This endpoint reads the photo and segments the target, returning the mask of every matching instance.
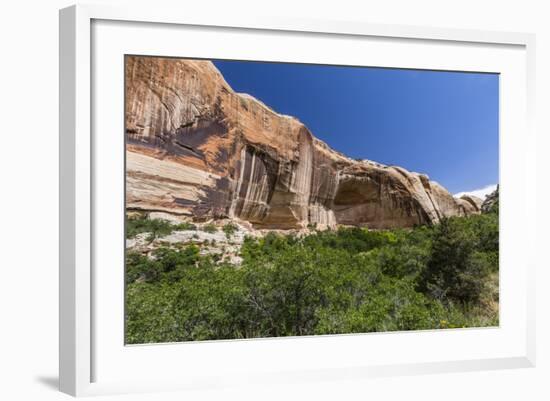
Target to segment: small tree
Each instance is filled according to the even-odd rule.
[[[485,287],[485,278],[489,271],[489,266],[486,259],[482,253],[476,251],[476,235],[459,219],[443,219],[436,228],[433,242],[431,256],[418,286],[421,291],[429,294],[439,301],[446,303],[458,302],[463,303],[478,302]]]
[[[238,229],[238,228],[235,224],[231,223],[227,223],[227,224],[223,226],[223,230],[228,240],[229,239],[233,236],[233,235]]]

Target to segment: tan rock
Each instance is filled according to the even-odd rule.
[[[483,203],[483,200],[473,195],[469,195],[465,194],[460,197],[460,200],[467,202],[465,203],[461,202],[465,209],[465,214],[468,214],[477,213],[481,212],[481,208]]]
[[[374,228],[403,227],[438,222],[442,217],[480,212],[471,199],[455,199],[443,187],[420,174],[370,161],[355,161],[336,151],[318,139],[297,119],[279,114],[251,96],[235,93],[210,61],[128,56],[126,64],[127,203],[130,210],[156,211],[191,216],[199,220],[229,218],[250,222],[256,228],[285,229],[305,227],[310,224],[328,227],[340,224],[366,226]]]

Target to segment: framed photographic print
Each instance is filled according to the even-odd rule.
[[[233,386],[253,382],[268,383],[533,366],[535,353],[533,264],[529,228],[534,222],[534,135],[530,126],[534,84],[532,35],[323,21],[258,18],[238,21],[208,16],[188,16],[151,10],[74,6],[60,12],[60,213],[60,388],[73,395]]]

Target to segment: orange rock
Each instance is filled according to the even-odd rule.
[[[132,210],[159,211],[192,216],[197,219],[234,218],[249,222],[257,228],[302,228],[312,224],[331,227],[339,224],[365,226],[373,228],[408,227],[418,224],[435,223],[445,216],[479,213],[479,206],[471,199],[455,199],[447,190],[424,175],[370,161],[355,161],[334,150],[317,138],[296,118],[279,114],[251,96],[234,92],[210,61],[128,56],[126,62],[127,209]]]

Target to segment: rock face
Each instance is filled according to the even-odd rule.
[[[462,205],[467,214],[480,213],[483,201],[483,200],[473,195],[469,195],[465,194],[467,195],[463,195],[459,198],[455,200]]]
[[[435,223],[445,216],[479,213],[481,202],[471,198],[456,199],[444,188],[424,175],[366,160],[357,162],[334,150],[317,138],[297,119],[279,114],[251,96],[234,92],[211,62],[207,61],[127,56],[125,69],[126,89],[127,209],[161,212],[192,217],[196,219],[231,218],[250,222],[256,228],[301,229],[312,223],[319,226],[354,225],[376,228],[404,227]]]

